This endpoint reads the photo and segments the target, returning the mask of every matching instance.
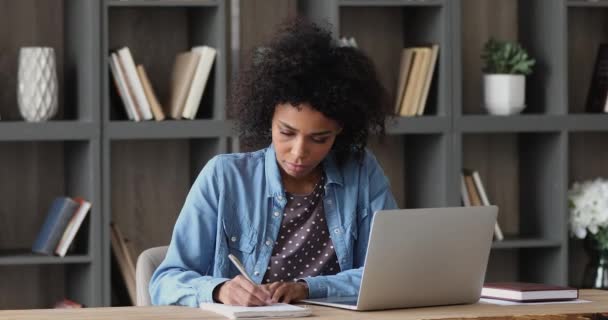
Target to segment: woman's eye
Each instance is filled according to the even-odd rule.
[[[290,132],[280,131],[281,134],[287,136],[293,136],[293,133]]]
[[[326,142],[328,138],[326,137],[322,137],[324,138],[312,138],[313,142],[321,144]]]

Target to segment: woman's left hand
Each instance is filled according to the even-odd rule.
[[[306,282],[275,282],[270,284],[264,285],[270,292],[273,301],[277,302],[288,303],[294,302],[308,298],[308,287]]]

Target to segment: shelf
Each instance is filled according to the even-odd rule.
[[[568,124],[568,129],[574,131],[608,131],[608,114],[595,113],[597,114],[573,114],[567,116]]]
[[[608,7],[608,1],[596,0],[568,0],[567,2],[567,6],[570,7],[600,7],[598,8],[604,7]]]
[[[344,7],[353,6],[380,6],[384,7],[389,6],[443,6],[445,1],[437,0],[340,0],[339,5]]]
[[[387,134],[391,135],[408,134],[424,134],[443,133],[448,131],[450,126],[449,118],[445,116],[422,116],[418,117],[397,117],[387,120]]]
[[[567,127],[567,117],[560,115],[520,115],[504,116],[482,115],[467,115],[454,118],[454,130],[467,133],[504,132],[545,132],[558,131]]]
[[[231,137],[234,133],[232,130],[233,124],[231,120],[168,120],[159,122],[153,121],[143,121],[139,122],[127,121],[112,121],[106,124],[104,128],[104,134],[108,137],[115,140],[124,139],[164,139],[187,138],[208,138]]]
[[[85,140],[99,137],[99,133],[95,124],[90,122],[70,121],[51,121],[36,123],[32,123],[21,121],[0,121],[0,141],[44,141],[77,140]]]
[[[509,249],[532,248],[558,248],[562,245],[560,241],[556,240],[539,239],[529,238],[506,238],[501,241],[494,241],[492,244],[492,249]]]
[[[108,0],[106,3],[107,6],[112,7],[160,7],[164,6],[169,7],[183,7],[188,6],[192,7],[196,6],[209,7],[213,7],[218,5],[218,0]]]
[[[0,266],[15,265],[33,265],[56,264],[86,264],[92,262],[91,256],[87,255],[74,255],[72,256],[68,255],[64,257],[39,255],[31,253],[23,252],[25,253],[20,253],[8,255],[0,255]]]

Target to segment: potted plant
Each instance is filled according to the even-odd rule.
[[[481,57],[484,61],[485,65],[483,70],[484,74],[484,104],[489,113],[497,115],[508,115],[521,112],[525,106],[525,76],[532,73],[532,67],[535,63],[535,60],[530,58],[526,50],[516,43],[505,41],[498,41],[492,38],[485,43]]]

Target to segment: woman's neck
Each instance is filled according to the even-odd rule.
[[[286,174],[282,169],[281,172],[282,182],[284,187],[287,192],[294,194],[308,194],[313,191],[315,186],[321,178],[322,172],[320,166],[317,166],[312,172],[305,176],[300,178],[295,178]]]

